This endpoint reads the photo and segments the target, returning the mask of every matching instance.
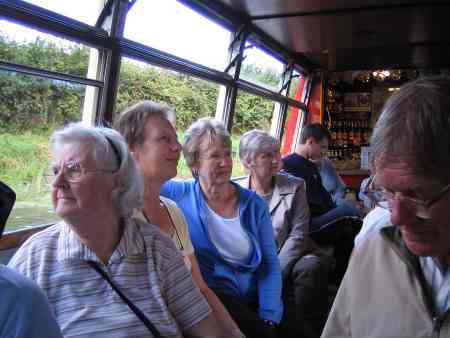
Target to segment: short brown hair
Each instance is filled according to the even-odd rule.
[[[129,147],[136,145],[141,145],[145,139],[145,127],[146,123],[150,117],[157,115],[161,116],[169,121],[173,126],[175,122],[175,114],[168,106],[148,100],[143,100],[125,109],[120,115],[115,124],[115,129],[121,133],[125,139]]]
[[[314,124],[309,124],[303,127],[300,138],[300,142],[301,144],[305,144],[307,140],[311,137],[313,137],[316,142],[320,142],[321,141],[325,138],[329,141],[331,141],[331,135],[329,131],[319,123],[312,123]]]

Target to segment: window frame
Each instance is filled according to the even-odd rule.
[[[262,97],[275,102],[277,108],[272,117],[271,134],[282,140],[287,107],[297,107],[307,114],[308,90],[301,102],[290,98],[288,94],[294,68],[308,79],[310,74],[297,55],[290,55],[256,28],[241,21],[231,21],[232,15],[220,14],[220,10],[215,10],[212,4],[210,9],[201,5],[189,6],[211,20],[222,25],[232,32],[228,58],[229,66],[222,72],[124,38],[123,33],[127,12],[137,0],[108,0],[100,13],[96,25],[92,26],[21,0],[11,2],[0,2],[0,11],[4,19],[60,37],[81,43],[98,51],[98,57],[90,65],[88,72],[97,74],[95,79],[70,75],[33,67],[0,61],[0,69],[87,85],[98,89],[90,99],[89,106],[83,109],[90,110],[89,114],[83,113],[83,119],[93,124],[108,124],[112,122],[116,98],[122,57],[131,58],[170,70],[179,72],[221,85],[223,92],[217,104],[216,117],[222,120],[230,131],[233,122],[234,108],[238,90]],[[269,55],[283,62],[284,68],[281,90],[277,92],[239,78],[245,44],[248,39]],[[179,2],[186,5],[186,1]]]

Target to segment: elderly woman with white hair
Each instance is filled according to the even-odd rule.
[[[11,260],[8,265],[37,282],[46,294],[65,337],[217,337],[214,325],[209,320],[211,310],[204,298],[194,284],[180,254],[171,241],[157,227],[137,221],[131,217],[134,209],[141,207],[142,193],[142,183],[134,161],[122,136],[112,129],[73,124],[54,133],[51,139],[52,153],[52,193],[54,209],[62,221],[29,238]]]
[[[253,190],[267,202],[273,226],[273,230],[277,245],[284,283],[287,287],[285,293],[286,305],[295,308],[296,322],[299,336],[317,337],[319,336],[327,314],[327,299],[328,261],[309,237],[309,228],[310,216],[304,180],[288,174],[280,174],[281,165],[280,144],[278,140],[263,130],[252,130],[247,132],[241,137],[239,152],[241,162],[250,175],[234,180],[245,188]]]
[[[282,321],[283,307],[281,296],[281,273],[267,204],[255,193],[241,187],[230,180],[233,166],[230,135],[221,122],[210,118],[202,118],[191,125],[186,132],[183,147],[184,157],[194,176],[193,180],[180,181],[170,180],[163,185],[161,194],[175,201],[182,210],[187,220],[189,231],[203,278],[211,289],[215,292],[247,338],[274,337],[276,325]]]

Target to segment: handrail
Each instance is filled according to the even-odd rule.
[[[11,249],[19,247],[22,243],[32,235],[36,233],[45,229],[54,224],[55,223],[49,223],[51,224],[46,224],[32,227],[24,229],[8,232],[4,234],[0,239],[0,251],[5,250]]]

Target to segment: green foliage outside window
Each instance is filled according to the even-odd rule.
[[[86,86],[34,76],[23,75],[15,72],[0,71],[0,179],[5,181],[16,190],[19,204],[34,203],[50,205],[49,190],[42,182],[42,172],[48,164],[48,140],[51,132],[69,122],[80,120]],[[177,112],[177,128],[180,134],[194,121],[203,116],[213,116],[216,108],[219,85],[182,74],[150,66],[143,66],[125,59],[122,63],[116,107],[117,112],[139,100],[148,99],[166,103]],[[18,43],[0,33],[0,60],[78,76],[85,77],[89,60],[89,48],[80,45],[62,46],[39,38],[31,42]],[[253,128],[267,129],[273,109],[273,102],[256,96],[243,93],[237,97],[235,120],[233,127],[233,144],[236,151],[240,133]],[[245,72],[255,72],[254,77],[269,81],[276,81],[273,75],[261,73],[256,67],[246,67]],[[190,172],[181,161],[179,173],[183,176],[190,176]],[[235,159],[235,174],[241,174],[238,159]]]

